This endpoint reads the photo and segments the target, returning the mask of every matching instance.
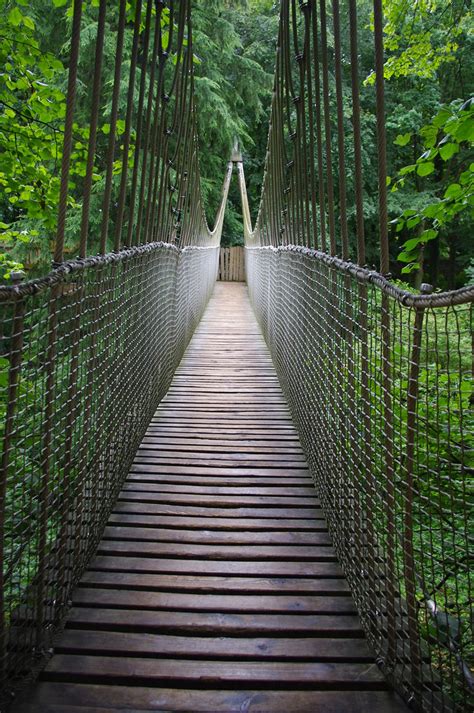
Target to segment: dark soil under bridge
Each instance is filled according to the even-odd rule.
[[[406,709],[389,690],[367,647],[351,595],[335,557],[303,454],[269,356],[242,284],[220,282],[170,387],[143,440],[96,555],[74,593],[72,611],[51,659],[38,684],[15,706],[16,713],[135,711],[250,712],[398,713]]]

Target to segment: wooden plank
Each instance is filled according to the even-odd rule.
[[[229,425],[218,426],[211,432],[203,426],[190,424],[184,431],[181,425],[171,424],[167,425],[164,419],[160,424],[154,423],[146,430],[146,437],[157,437],[165,439],[168,435],[173,440],[187,439],[197,442],[201,440],[212,442],[242,440],[244,445],[250,444],[261,445],[277,443],[282,447],[286,446],[296,448],[300,448],[297,436],[291,427],[277,427],[269,429],[258,428],[252,429],[251,433],[244,427]]]
[[[147,458],[157,458],[162,460],[175,459],[197,462],[202,460],[206,461],[222,461],[241,462],[249,466],[253,463],[264,462],[274,462],[278,465],[284,465],[290,467],[296,464],[298,468],[305,465],[306,461],[304,456],[297,453],[285,454],[287,453],[263,452],[240,452],[232,450],[231,452],[225,449],[221,451],[204,449],[198,450],[193,447],[188,448],[176,446],[172,451],[169,446],[151,445],[148,443],[141,445],[137,451],[135,460]]]
[[[220,544],[259,545],[271,543],[273,545],[313,545],[317,544],[329,546],[331,543],[328,532],[290,532],[286,531],[280,532],[252,532],[238,530],[226,531],[182,529],[181,530],[132,526],[118,527],[110,525],[105,528],[103,539],[107,539],[123,541],[131,540],[163,542],[174,542],[200,544]]]
[[[136,713],[140,710],[157,711],[205,713],[364,713],[402,713],[408,710],[396,695],[388,691],[358,691],[284,690],[278,685],[273,692],[246,688],[234,689],[201,690],[194,688],[180,689],[165,687],[154,687],[65,683],[40,683],[36,692],[35,698],[30,704],[24,703],[17,713],[76,713],[86,708],[89,713],[108,713],[118,711],[122,713]],[[71,706],[72,700],[78,705],[77,709]],[[107,708],[100,707],[106,700]]]
[[[171,593],[151,591],[121,590],[80,587],[76,589],[73,598],[73,605],[87,607],[119,608],[144,611],[149,610],[157,611],[165,610],[185,612],[214,612],[259,613],[263,610],[269,614],[303,612],[309,614],[355,614],[355,607],[350,596],[325,597],[321,596],[255,595],[242,594],[220,595],[208,594],[204,597],[200,594],[188,593]]]
[[[163,463],[173,465],[184,465],[192,466],[196,463],[203,466],[223,465],[229,467],[243,467],[252,468],[252,463],[269,468],[280,468],[282,465],[289,470],[296,470],[300,469],[305,465],[305,461],[300,459],[296,456],[294,459],[281,461],[277,455],[273,457],[269,454],[261,455],[255,454],[255,461],[252,455],[242,454],[209,454],[203,453],[198,456],[194,453],[190,454],[182,453],[162,452],[159,454],[155,454],[151,451],[146,449],[139,449],[135,457],[134,463]]]
[[[252,468],[244,467],[237,467],[220,464],[213,466],[206,466],[201,463],[188,466],[184,464],[177,465],[157,463],[156,461],[149,463],[132,464],[130,471],[134,473],[138,472],[142,473],[159,474],[159,473],[189,475],[211,475],[227,477],[243,477],[254,476],[262,479],[262,484],[265,477],[274,477],[291,475],[293,477],[309,476],[308,470],[305,468],[292,469],[272,467],[256,467]]]
[[[129,475],[128,484],[139,483],[149,483],[160,484],[164,486],[183,486],[191,488],[200,487],[231,487],[235,490],[245,488],[246,492],[254,486],[260,486],[262,480],[256,477],[252,478],[241,477],[228,478],[209,475],[190,474],[186,475],[167,474],[163,473],[159,474],[139,473],[134,472]],[[274,488],[278,491],[283,488],[287,488],[293,486],[298,489],[312,488],[312,482],[307,478],[290,477],[280,478],[276,478],[268,477],[264,481],[266,491]]]
[[[165,635],[112,632],[99,632],[84,630],[66,630],[55,646],[55,651],[68,654],[81,653],[128,656],[135,655],[161,658],[181,656],[197,658],[215,658],[230,659],[236,657],[240,659],[287,660],[301,661],[307,659],[314,661],[357,662],[372,662],[373,658],[365,641],[360,639],[314,638],[247,638],[183,637]]]
[[[195,612],[159,611],[116,608],[75,607],[71,610],[67,624],[71,628],[85,628],[97,630],[110,630],[155,633],[170,633],[188,636],[201,635],[230,636],[259,636],[276,635],[336,637],[362,637],[363,633],[357,616],[341,614],[255,614]]]
[[[154,575],[129,572],[87,571],[82,579],[82,585],[87,586],[106,587],[120,589],[124,588],[163,591],[191,591],[203,594],[212,593],[251,593],[256,594],[267,593],[320,594],[337,596],[342,593],[349,593],[348,584],[342,576],[329,578],[320,577],[311,579],[286,577],[267,578],[257,577],[243,577],[176,575],[158,574]]]
[[[343,572],[336,561],[314,561],[302,562],[298,561],[220,560],[179,559],[151,557],[115,556],[97,555],[92,561],[89,570],[108,571],[137,572],[152,574],[162,573],[169,574],[205,575],[275,577],[303,577],[307,578],[341,576]]]
[[[320,508],[301,508],[289,510],[284,506],[280,508],[237,507],[229,504],[228,508],[216,508],[214,504],[203,503],[199,506],[194,506],[187,504],[162,504],[139,501],[135,501],[131,498],[120,498],[113,511],[124,513],[137,513],[153,515],[165,515],[211,517],[222,517],[239,519],[254,518],[262,519],[266,518],[272,520],[283,516],[287,519],[297,519],[323,518],[323,514]]]
[[[181,484],[167,485],[162,483],[161,479],[156,483],[150,482],[149,480],[141,481],[136,478],[132,478],[124,486],[123,491],[140,491],[166,493],[177,493],[194,495],[235,496],[249,498],[253,496],[273,498],[287,498],[291,495],[293,499],[305,499],[309,497],[312,501],[316,497],[314,489],[309,486],[303,486],[293,485],[286,487],[275,485],[272,487],[253,487],[247,484],[244,490],[240,487],[220,485],[221,481],[216,481],[220,484],[195,485],[187,481]]]
[[[236,562],[242,560],[261,560],[272,561],[296,559],[300,562],[308,562],[335,561],[335,555],[332,547],[295,545],[291,546],[275,545],[247,545],[243,548],[241,544],[233,545],[228,544],[218,545],[197,544],[169,542],[129,541],[102,540],[98,545],[97,553],[120,556],[126,555],[146,557],[165,557],[189,559],[201,558],[215,560],[227,559]]]
[[[230,396],[228,399],[227,395],[212,389],[206,384],[198,385],[194,385],[184,382],[170,391],[166,400],[161,405],[170,404],[177,401],[198,403],[203,402],[209,402],[213,404],[228,403],[256,403],[261,402],[265,403],[282,404],[286,409],[286,403],[278,392],[278,386],[276,385],[267,383],[259,387],[254,386],[248,382],[242,383],[237,383],[226,378],[226,385],[229,390]]]
[[[113,679],[120,679],[121,685],[136,682],[142,685],[177,682],[181,685],[200,683],[210,686],[221,686],[227,683],[240,683],[274,687],[274,684],[296,686],[305,685],[313,688],[320,685],[327,689],[340,690],[345,688],[356,689],[386,689],[386,684],[376,664],[358,663],[294,663],[261,661],[249,663],[241,661],[189,661],[182,659],[121,658],[109,656],[88,656],[57,654],[49,663],[43,675],[43,679],[58,681],[72,679],[77,681],[82,679],[92,683]]]
[[[300,448],[281,445],[240,444],[239,440],[231,441],[202,442],[198,443],[194,442],[190,439],[186,443],[175,439],[167,438],[160,439],[149,435],[144,437],[140,451],[143,449],[157,451],[186,453],[190,452],[194,454],[197,452],[209,454],[213,453],[226,454],[232,453],[232,455],[239,453],[250,454],[257,456],[256,460],[265,456],[277,454],[280,462],[297,459],[301,462],[305,462],[305,459]]]
[[[276,682],[280,685],[308,685],[312,688],[321,686],[335,690],[348,689],[363,689],[382,690],[386,688],[386,684],[376,664],[358,663],[316,663],[290,662],[190,661],[183,659],[156,659],[56,654],[48,665],[43,675],[44,680],[66,680],[73,675],[75,679],[98,683],[117,678],[123,683],[137,683],[144,685],[175,682],[179,681],[180,685],[193,684],[220,686],[228,682],[233,684],[240,683],[274,687]]]
[[[236,519],[211,515],[207,517],[170,515],[153,515],[138,513],[121,513],[116,512],[111,514],[109,524],[130,524],[154,528],[164,527],[169,528],[197,530],[204,529],[210,530],[233,531],[236,527],[248,531],[269,532],[282,531],[297,532],[308,531],[327,532],[326,524],[322,518],[300,519],[294,519],[280,518],[276,520],[253,518]]]
[[[200,507],[237,508],[248,506],[257,507],[287,508],[291,506],[298,508],[318,506],[319,502],[315,495],[290,497],[286,496],[265,495],[221,494],[214,495],[208,492],[199,494],[192,493],[166,492],[155,491],[152,487],[141,489],[137,484],[123,489],[120,495],[121,500],[135,501],[139,500],[145,503],[154,503],[187,504]]]

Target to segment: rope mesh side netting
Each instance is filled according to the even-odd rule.
[[[472,606],[468,548],[469,530],[468,487],[472,469],[472,327],[474,287],[449,293],[419,294],[404,291],[389,281],[383,63],[383,24],[381,0],[374,0],[374,64],[377,84],[367,100],[376,104],[379,196],[380,273],[366,269],[364,180],[359,79],[357,2],[282,0],[275,80],[263,192],[256,227],[252,231],[242,163],[238,164],[244,211],[247,276],[252,303],[270,349],[305,450],[345,574],[348,579],[369,641],[384,672],[414,709],[426,711],[467,711],[472,689]],[[352,80],[351,113],[342,90],[342,72]],[[342,56],[343,31],[351,57]]]
[[[112,3],[100,0],[94,20],[81,18],[82,3],[74,5],[59,215],[54,270],[45,278],[1,288],[2,340],[0,363],[0,408],[2,412],[0,494],[0,655],[3,693],[40,663],[67,608],[71,589],[77,582],[94,548],[147,426],[168,385],[212,291],[217,272],[220,238],[232,164],[228,166],[221,204],[213,231],[209,231],[202,207],[193,98],[193,56],[190,27],[190,3],[153,0]],[[64,263],[64,241],[71,184],[68,175],[74,141],[74,105],[79,103],[75,88],[88,86],[81,78],[80,32],[95,30],[96,43],[87,169],[83,180],[79,259]],[[115,44],[114,86],[103,83],[103,50],[106,42]],[[98,131],[98,115],[110,103],[110,131],[106,141]],[[101,226],[97,233],[90,228],[91,205],[101,208]],[[107,167],[104,183],[94,186],[94,166]],[[124,37],[131,50],[125,58]]]

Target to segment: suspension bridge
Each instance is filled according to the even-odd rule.
[[[380,259],[378,270],[366,267],[357,0],[282,0],[272,110],[260,209],[255,225],[251,224],[242,157],[235,150],[225,172],[221,204],[212,231],[206,222],[201,194],[193,84],[192,12],[189,0],[109,3],[99,0],[88,148],[77,259],[66,260],[64,251],[80,64],[81,2],[74,3],[61,185],[53,271],[42,278],[0,286],[3,370],[0,391],[3,416],[0,482],[0,653],[3,709],[20,713],[134,711],[345,712],[466,711],[472,693],[468,495],[472,356],[462,347],[471,340],[474,287],[448,292],[406,291],[389,279],[382,2],[374,0],[374,62],[376,81]],[[239,181],[244,219],[246,282],[216,282],[225,206],[234,169]],[[105,179],[99,197],[94,182],[105,41],[116,45]],[[352,97],[350,122],[343,109],[341,36],[349,36]],[[100,205],[100,231],[91,228],[91,210]],[[349,140],[353,186],[347,183]],[[125,128],[118,141],[118,120]]]

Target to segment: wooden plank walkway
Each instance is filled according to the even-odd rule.
[[[244,284],[219,283],[206,313],[173,380],[172,387],[149,426],[96,555],[75,593],[68,624],[40,681],[15,710],[24,713],[126,711],[252,712],[397,713],[406,709],[387,688],[368,650],[348,587],[337,562],[306,464],[268,353],[251,310]]]

